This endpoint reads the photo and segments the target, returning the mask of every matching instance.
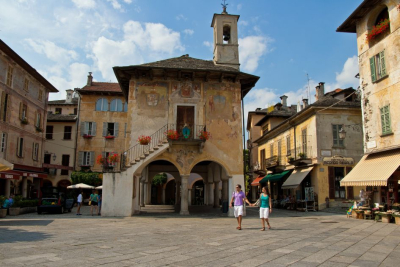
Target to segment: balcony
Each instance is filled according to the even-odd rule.
[[[211,137],[210,132],[207,132],[205,125],[183,125],[169,124],[167,131],[163,134],[165,134],[170,146],[169,147],[170,152],[173,146],[178,145],[183,145],[185,146],[190,145],[198,147],[200,154],[204,147],[204,143]]]
[[[265,168],[268,170],[278,170],[276,171],[284,170],[286,165],[286,161],[285,161],[284,157],[280,156],[275,156],[265,159]]]
[[[308,165],[312,163],[311,152],[312,154],[312,147],[310,146],[300,146],[295,149],[290,151],[290,155],[287,156],[287,162],[292,165],[297,166]]]

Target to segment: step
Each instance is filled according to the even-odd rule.
[[[148,210],[155,209],[160,209],[158,210],[164,209],[168,210],[169,209],[175,209],[175,206],[173,205],[144,205],[146,206],[141,208],[144,209]]]

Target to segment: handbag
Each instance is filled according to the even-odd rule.
[[[92,201],[90,199],[89,202],[89,206],[90,206]]]

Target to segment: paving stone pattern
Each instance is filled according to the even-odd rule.
[[[56,215],[46,215],[28,214],[0,219],[0,266],[80,266],[247,266],[364,266],[399,266],[400,258],[400,227],[393,224],[377,223],[371,221],[348,219],[343,215],[321,212],[304,213],[274,209],[271,219],[272,230],[260,231],[261,224],[256,208],[247,208],[247,216],[243,221],[243,231],[236,230],[236,219],[220,216],[219,211],[206,215],[194,215],[183,217],[176,214],[166,214],[139,216],[127,218],[105,218],[97,216],[90,216],[88,209],[83,209],[84,216],[77,216],[73,213]]]

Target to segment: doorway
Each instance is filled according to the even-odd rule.
[[[193,133],[194,127],[194,106],[177,106],[177,113],[176,130],[178,131],[179,135],[183,136],[184,139],[193,139],[194,134]],[[184,133],[183,131],[184,128],[189,129],[189,133],[186,129]]]

